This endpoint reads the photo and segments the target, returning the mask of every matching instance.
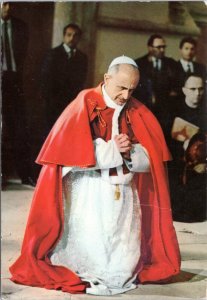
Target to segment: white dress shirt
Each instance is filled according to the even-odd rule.
[[[63,46],[65,50],[68,55],[69,59],[72,55],[71,54],[71,49],[67,44],[63,43]],[[73,56],[75,54],[76,50],[77,49],[73,49]]]
[[[162,66],[162,62],[161,59],[156,58],[152,56],[153,69],[154,68],[158,69],[156,70],[161,70]]]
[[[185,72],[188,72],[190,70],[192,74],[194,71],[194,67],[193,62],[185,61],[187,60],[180,59],[181,64]]]

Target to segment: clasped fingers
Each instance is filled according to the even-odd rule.
[[[125,153],[131,150],[132,146],[131,142],[128,136],[129,135],[123,134],[122,134],[115,136],[114,139],[118,148],[121,153]]]

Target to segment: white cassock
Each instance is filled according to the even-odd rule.
[[[91,287],[86,289],[86,293],[97,295],[111,295],[125,292],[137,287],[136,280],[137,274],[140,270],[141,264],[138,265],[140,256],[141,234],[141,216],[140,203],[138,193],[132,179],[135,172],[149,172],[149,161],[146,149],[139,144],[134,144],[131,153],[131,162],[125,161],[130,172],[124,175],[122,170],[123,159],[113,139],[118,132],[118,118],[120,113],[124,106],[117,105],[111,100],[103,88],[104,99],[108,107],[111,107],[115,109],[112,122],[112,138],[107,142],[100,138],[94,140],[94,146],[97,164],[94,168],[86,169],[88,170],[68,167],[63,167],[63,187],[64,215],[65,219],[63,235],[52,253],[50,257],[52,264],[64,266],[72,270],[83,280],[89,282]],[[109,176],[109,168],[117,168],[117,176]],[[115,194],[118,188],[120,192],[120,196],[119,200],[115,200]],[[98,173],[96,169],[102,170]]]

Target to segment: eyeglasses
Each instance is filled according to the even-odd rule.
[[[159,49],[159,50],[163,48],[164,49],[168,46],[164,45],[161,45],[159,46],[151,46],[154,48]]]

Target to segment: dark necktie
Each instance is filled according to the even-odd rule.
[[[157,59],[155,59],[155,66],[154,67],[155,71],[159,71],[159,60]]]
[[[189,74],[193,73],[191,71],[191,66],[189,62],[187,65],[187,71],[185,71]]]
[[[9,71],[13,70],[12,69],[11,55],[10,46],[9,39],[7,21],[5,21],[4,24],[4,43],[5,55],[7,67],[7,70]]]
[[[71,48],[69,54],[68,52],[69,58],[69,59],[74,57],[74,55],[75,53],[73,48]]]

